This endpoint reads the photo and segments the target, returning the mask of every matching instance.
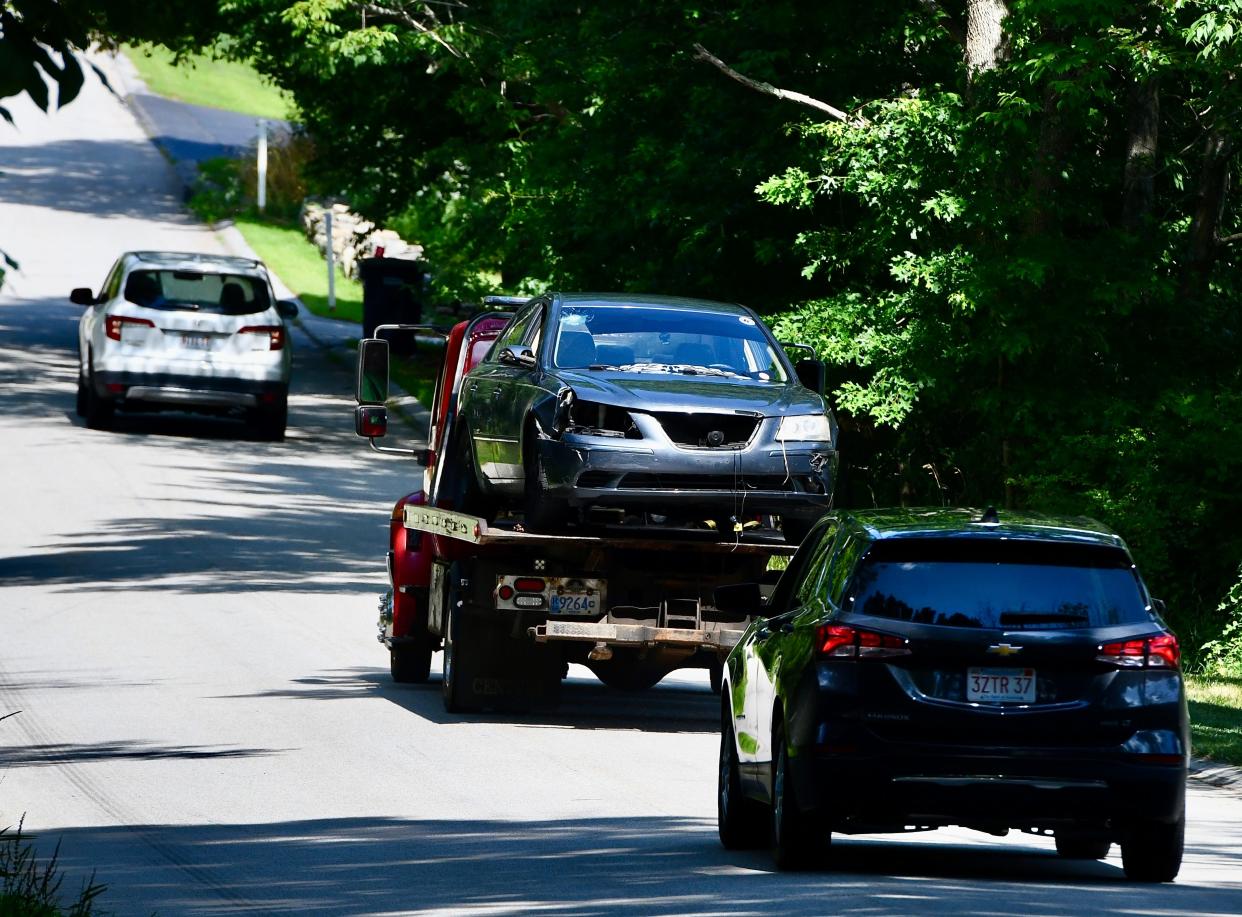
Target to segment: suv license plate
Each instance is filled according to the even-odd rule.
[[[971,702],[995,703],[1000,702],[1023,703],[1033,703],[1036,699],[1036,673],[1034,669],[969,667],[967,671],[966,699]]]
[[[192,349],[208,350],[211,346],[211,338],[207,335],[191,335],[187,334],[181,336],[181,343],[183,348]]]

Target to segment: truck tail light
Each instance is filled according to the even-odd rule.
[[[535,592],[542,593],[546,587],[546,583],[543,579],[535,577],[522,577],[515,580],[514,587],[518,592]]]
[[[239,329],[237,334],[260,334],[268,336],[267,348],[257,347],[254,349],[267,349],[273,351],[281,350],[285,344],[285,327],[277,325],[273,326],[246,326]]]
[[[1180,648],[1177,638],[1171,634],[1163,634],[1138,638],[1126,641],[1102,644],[1098,650],[1097,660],[1121,667],[1146,667],[1177,668],[1180,663]]]
[[[906,639],[893,635],[857,629],[848,625],[826,624],[818,627],[816,644],[818,653],[821,657],[861,659],[865,658],[887,658],[910,655],[911,650]]]
[[[105,333],[107,338],[118,341],[122,340],[122,328],[127,325],[133,327],[155,327],[153,322],[147,319],[118,315],[106,315],[105,320]]]

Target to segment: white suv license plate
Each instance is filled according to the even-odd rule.
[[[201,335],[183,334],[181,337],[181,346],[186,349],[207,350],[211,349],[211,337],[207,335]]]
[[[968,702],[1001,703],[1034,703],[1036,699],[1036,673],[1034,669],[969,667],[967,671],[966,697]]]

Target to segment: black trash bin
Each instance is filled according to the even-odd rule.
[[[375,327],[384,324],[415,324],[421,321],[423,287],[426,274],[424,263],[416,261],[380,257],[361,259],[359,263],[360,278],[363,284],[363,337],[373,337]],[[407,349],[413,346],[412,335],[385,335],[394,348]]]

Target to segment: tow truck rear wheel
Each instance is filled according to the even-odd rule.
[[[434,650],[433,642],[429,634],[418,636],[411,640],[393,645],[390,649],[390,674],[394,681],[400,683],[425,683],[429,677],[431,661]]]

